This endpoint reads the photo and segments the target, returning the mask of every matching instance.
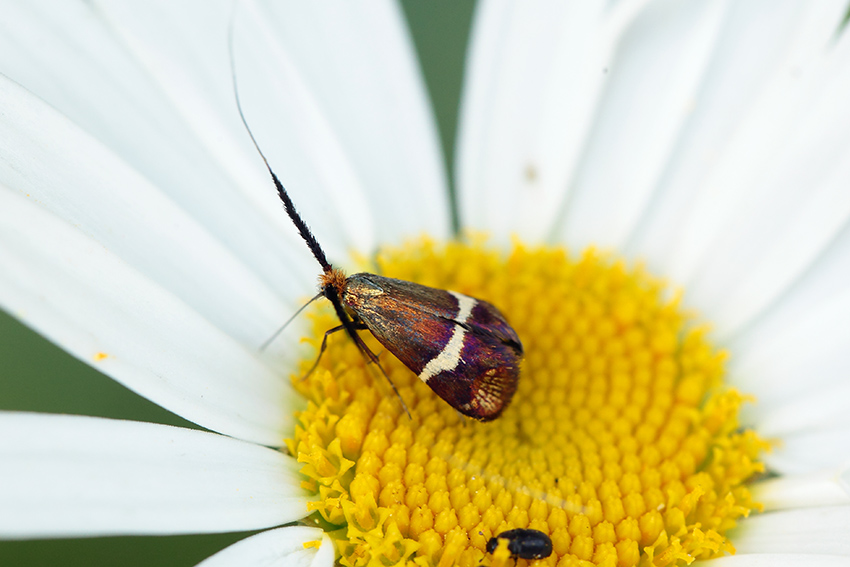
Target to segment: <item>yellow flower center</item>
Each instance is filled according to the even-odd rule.
[[[491,554],[485,551],[489,538],[512,528],[531,528],[550,535],[554,553],[534,565],[591,565],[615,566],[683,564],[735,551],[724,534],[756,506],[744,481],[764,469],[756,457],[767,445],[751,431],[738,431],[737,413],[745,397],[722,384],[724,355],[708,343],[705,329],[697,327],[659,280],[589,249],[577,260],[560,248],[514,246],[507,257],[478,243],[440,246],[424,240],[380,254],[377,273],[462,293],[492,302],[504,313],[524,343],[525,355],[518,390],[506,412],[492,423],[480,423],[461,416],[388,352],[379,358],[412,413],[410,420],[384,378],[365,364],[360,352],[342,332],[332,336],[318,369],[308,379],[292,381],[309,402],[287,447],[304,464],[305,486],[316,493],[312,520],[331,533],[342,565],[496,566],[514,564],[504,542]],[[326,330],[338,324],[329,309],[314,316],[314,346],[318,347]],[[361,332],[374,352],[382,352],[379,344],[366,332]],[[305,360],[301,370],[306,371],[314,360]]]

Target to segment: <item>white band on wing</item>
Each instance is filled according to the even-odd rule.
[[[419,376],[421,380],[427,384],[428,380],[441,372],[454,370],[460,362],[466,329],[459,324],[454,326],[453,334],[441,352],[426,364]],[[477,302],[475,299],[452,291],[447,291],[457,299],[459,308],[458,313],[454,320],[458,323],[465,323],[469,317]]]

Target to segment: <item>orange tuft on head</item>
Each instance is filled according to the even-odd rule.
[[[319,283],[322,290],[324,290],[329,287],[335,288],[338,296],[341,296],[347,279],[346,274],[340,269],[334,268],[326,272],[321,273],[319,277]]]

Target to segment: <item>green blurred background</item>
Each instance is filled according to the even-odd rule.
[[[62,351],[0,310],[0,410],[18,410],[80,414],[154,422],[192,427],[190,424],[135,394]],[[217,535],[157,537],[117,537],[92,539],[0,542],[0,566],[75,566],[79,565],[168,566],[191,566],[224,547],[244,537],[245,533]],[[448,170],[451,171],[458,105],[466,45],[474,4],[473,0],[402,0],[402,5],[411,30],[438,122]]]

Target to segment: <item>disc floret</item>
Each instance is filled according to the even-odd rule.
[[[562,249],[514,247],[506,257],[478,243],[439,246],[425,239],[378,256],[378,273],[483,298],[499,307],[522,338],[526,353],[519,388],[510,407],[493,423],[477,423],[459,415],[390,355],[381,354],[381,362],[412,413],[410,420],[385,381],[368,369],[357,349],[343,335],[333,337],[318,369],[306,380],[293,382],[309,402],[287,447],[304,464],[305,486],[315,493],[313,521],[329,530],[336,542],[341,565],[500,565],[514,562],[485,552],[489,538],[511,528],[537,529],[552,537],[553,554],[538,565],[676,565],[735,551],[725,533],[756,507],[745,482],[764,469],[757,457],[767,446],[753,431],[738,431],[737,413],[745,397],[722,384],[725,355],[710,345],[706,328],[697,326],[661,281],[591,249],[575,260]],[[333,314],[325,310],[314,316],[315,346],[334,323]],[[376,353],[379,345],[363,336]]]

